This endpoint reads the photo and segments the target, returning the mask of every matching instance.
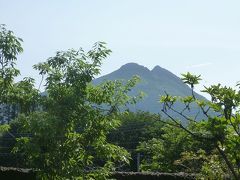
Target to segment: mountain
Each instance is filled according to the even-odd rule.
[[[129,110],[135,111],[139,110],[152,112],[153,113],[161,113],[162,105],[159,101],[161,95],[165,95],[164,91],[171,95],[186,97],[191,95],[191,89],[185,84],[183,82],[180,78],[169,71],[159,66],[156,66],[151,70],[141,65],[134,63],[129,63],[124,65],[119,69],[111,73],[101,77],[94,80],[94,84],[98,84],[104,81],[109,80],[118,80],[116,79],[125,80],[129,80],[132,76],[137,75],[141,77],[141,82],[131,91],[130,95],[135,95],[139,93],[137,92],[143,91],[146,95],[143,100],[142,100],[135,105],[129,106]],[[186,113],[189,115],[194,117],[198,113],[199,109],[194,104],[191,111]],[[177,102],[175,108],[179,110],[183,109],[183,104]],[[195,94],[198,99],[206,99],[202,96],[196,93]],[[170,113],[175,117],[181,118],[176,114]],[[203,115],[199,114],[198,119],[203,117]]]

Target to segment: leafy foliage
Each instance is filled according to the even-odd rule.
[[[191,171],[188,171],[189,167],[185,164],[180,164],[174,163],[181,158],[183,152],[190,152],[188,151],[197,152],[200,148],[204,148],[205,152],[209,152],[214,148],[208,143],[204,142],[200,142],[193,139],[190,134],[189,134],[178,127],[174,126],[170,121],[165,121],[165,126],[161,129],[162,133],[161,137],[156,137],[149,140],[143,141],[138,147],[138,152],[140,152],[142,156],[141,160],[141,170],[151,172],[151,171],[170,172],[182,172],[182,171],[191,173],[194,172],[199,172],[199,167],[201,164],[199,161],[191,166]],[[188,127],[193,130],[199,129],[192,125]]]
[[[57,52],[56,56],[49,58],[46,62],[35,65],[34,68],[39,70],[40,74],[46,76],[46,89],[47,95],[43,97],[41,101],[39,101],[43,111],[20,115],[15,121],[18,125],[18,132],[29,134],[30,136],[17,139],[17,145],[14,149],[14,153],[25,153],[26,162],[28,166],[41,170],[41,177],[52,178],[104,179],[108,176],[110,171],[113,171],[115,166],[129,162],[129,155],[126,150],[107,141],[107,134],[113,129],[118,127],[119,123],[118,117],[119,107],[127,103],[131,103],[132,99],[127,94],[139,79],[135,77],[124,84],[121,81],[109,82],[96,86],[92,85],[91,82],[95,76],[99,74],[102,59],[106,57],[111,51],[105,47],[105,43],[100,42],[93,45],[93,49],[86,53],[81,49],[78,51],[72,50]]]
[[[168,94],[160,99],[164,104],[164,108],[161,110],[170,118],[174,125],[180,128],[190,135],[196,140],[202,142],[207,142],[213,146],[217,153],[217,157],[223,158],[218,163],[223,167],[228,167],[228,174],[234,178],[238,179],[240,175],[239,174],[240,163],[239,158],[240,154],[239,152],[240,142],[239,115],[240,95],[239,91],[229,87],[219,85],[213,85],[207,88],[207,87],[202,91],[208,93],[211,97],[211,102],[205,102],[197,99],[194,94],[192,89],[192,98],[187,97],[184,99],[180,98],[184,102],[186,107],[181,111],[175,110],[173,106],[177,99]],[[207,119],[197,123],[194,118],[186,116],[184,113],[185,109],[189,109],[191,103],[196,103],[200,107],[202,112]],[[199,129],[195,131],[183,125],[167,112],[172,111],[179,114],[189,122],[195,123]],[[188,73],[183,75],[183,81],[187,84],[193,89],[195,85],[199,82],[201,76],[190,75],[192,74]],[[210,111],[216,112],[213,114],[209,114]],[[208,163],[204,164],[206,171],[206,166]],[[209,172],[211,171],[211,168],[208,168]]]
[[[6,83],[10,81],[10,82],[14,80],[12,79],[21,73],[17,69],[13,68],[16,63],[17,57],[18,54],[24,51],[21,45],[22,39],[16,37],[12,31],[6,29],[5,26],[6,25],[0,25],[0,73],[2,80],[5,80],[5,85],[7,85]]]
[[[148,112],[139,111],[137,112],[130,112],[122,113],[119,118],[120,118],[121,124],[118,128],[112,131],[109,135],[109,140],[129,150],[130,151],[134,151],[140,142],[143,141],[151,139],[154,137],[160,137],[162,134],[161,128],[163,127],[163,123],[158,120],[162,118],[160,116],[156,114],[152,114]]]
[[[190,145],[188,134],[185,133],[180,130],[167,125],[163,128],[164,134],[159,138],[154,138],[148,141],[144,142],[142,142],[138,148],[139,152],[141,152],[142,156],[141,169],[143,171],[151,171],[172,172],[177,171],[177,169],[173,162],[180,157],[181,152],[185,151]]]
[[[181,155],[181,159],[175,161],[174,163],[181,166],[185,167],[185,171],[188,172],[199,172],[197,176],[197,179],[228,179],[230,178],[228,174],[226,172],[228,171],[227,167],[219,155],[214,149],[211,153],[206,153],[206,151],[202,149],[200,149],[196,152],[190,151],[183,152]]]
[[[148,112],[139,111],[137,112],[127,112],[120,114],[119,118],[121,123],[121,125],[110,133],[108,136],[109,141],[126,149],[131,154],[130,167],[128,166],[121,167],[119,170],[121,171],[125,170],[129,171],[137,171],[138,167],[137,166],[137,147],[142,141],[146,141],[151,139],[154,137],[160,137],[163,133],[161,129],[163,127],[163,123],[158,120],[162,118],[160,116],[156,114],[152,114]]]
[[[139,80],[139,77],[134,77],[126,83],[120,81],[106,82],[97,86],[92,85],[91,83],[95,76],[99,74],[102,61],[111,53],[104,42],[99,42],[94,44],[92,50],[85,52],[81,49],[77,51],[72,49],[65,51],[58,51],[54,57],[50,57],[47,61],[33,66],[45,80],[45,85],[46,95],[40,95],[40,92],[35,88],[34,79],[30,78],[25,78],[15,84],[14,77],[18,76],[20,72],[15,67],[17,55],[23,51],[21,44],[22,40],[14,36],[13,32],[6,29],[5,26],[1,26],[0,35],[0,88],[0,103],[5,107],[9,109],[14,114],[8,120],[12,120],[10,125],[1,125],[1,133],[7,131],[16,142],[10,144],[15,146],[11,152],[21,156],[24,160],[25,167],[30,167],[39,170],[39,176],[44,179],[66,179],[70,178],[87,179],[106,179],[111,171],[118,165],[129,162],[129,153],[123,148],[108,142],[107,137],[108,133],[119,126],[120,122],[118,116],[120,107],[129,103],[135,103],[139,97],[130,97],[127,95]],[[7,138],[6,133],[3,138]],[[10,112],[8,111],[4,116]]]
[[[19,70],[15,68],[17,57],[17,55],[23,51],[23,49],[21,45],[22,40],[21,39],[16,37],[13,32],[6,29],[4,25],[0,25],[0,94],[1,114],[1,124],[2,124],[9,119],[5,118],[8,116],[11,109],[5,105],[7,105],[14,100],[13,98],[9,97],[9,93],[12,93],[14,82],[13,83],[14,78],[20,74]]]

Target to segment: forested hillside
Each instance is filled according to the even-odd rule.
[[[129,95],[135,96],[141,92],[145,93],[144,94],[143,98],[134,104],[126,106],[131,110],[136,112],[137,110],[146,111],[153,113],[159,113],[163,116],[166,117],[161,111],[163,104],[160,103],[160,98],[162,95],[166,95],[166,93],[170,94],[174,96],[178,96],[182,97],[191,96],[192,94],[191,88],[186,85],[181,79],[169,71],[159,66],[156,66],[151,70],[141,65],[134,63],[129,63],[124,65],[119,69],[111,73],[101,77],[94,80],[94,84],[99,84],[102,82],[109,80],[121,80],[125,81],[131,78],[136,75],[140,77],[140,81],[129,93]],[[198,112],[199,112],[197,119],[199,120],[205,118],[197,105],[192,104],[191,111],[185,111],[185,114],[190,116],[195,117]],[[177,110],[181,111],[185,108],[184,104],[179,102],[174,105]],[[184,121],[185,119],[173,112],[171,112],[171,115]],[[199,99],[208,101],[204,97],[194,92],[195,96]]]

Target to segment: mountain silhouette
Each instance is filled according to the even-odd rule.
[[[147,95],[135,105],[130,105],[129,108],[132,111],[137,111],[139,110],[144,111],[148,111],[154,113],[158,113],[162,114],[161,110],[163,105],[159,101],[161,96],[166,92],[170,95],[179,96],[183,97],[191,95],[191,89],[185,84],[183,82],[179,77],[167,70],[159,66],[156,66],[151,70],[141,65],[134,63],[129,63],[124,65],[120,68],[112,73],[105,75],[94,80],[94,84],[98,84],[107,80],[129,80],[132,76],[137,75],[141,78],[141,82],[134,87],[130,93],[130,95],[137,95],[141,91]],[[193,105],[191,111],[185,113],[193,117],[199,112],[199,108],[195,105]],[[182,110],[185,106],[179,102],[174,106],[178,110]],[[202,99],[206,100],[204,97],[196,93],[194,94],[198,99]],[[171,115],[182,120],[185,119],[172,112]],[[200,113],[197,119],[201,119],[205,117]]]

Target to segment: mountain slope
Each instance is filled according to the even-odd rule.
[[[191,95],[191,90],[188,86],[183,83],[181,79],[169,71],[159,66],[155,67],[151,70],[143,66],[139,65],[135,63],[129,63],[124,65],[119,69],[107,75],[101,77],[94,80],[94,83],[97,84],[106,80],[114,80],[118,79],[127,80],[131,78],[132,76],[137,75],[141,77],[141,81],[132,91],[129,95],[136,95],[139,91],[143,91],[146,95],[144,99],[133,106],[129,106],[130,110],[135,111],[139,110],[148,111],[154,113],[161,113],[162,106],[159,102],[160,96],[165,94],[166,91],[169,95],[182,96],[182,97]],[[192,110],[187,114],[194,116],[199,110],[195,105]],[[181,103],[177,103],[176,108],[180,110],[184,107]],[[200,99],[205,99],[205,98],[196,93],[196,97]],[[171,114],[175,117],[178,116],[175,114]],[[200,119],[204,116],[199,116]]]

